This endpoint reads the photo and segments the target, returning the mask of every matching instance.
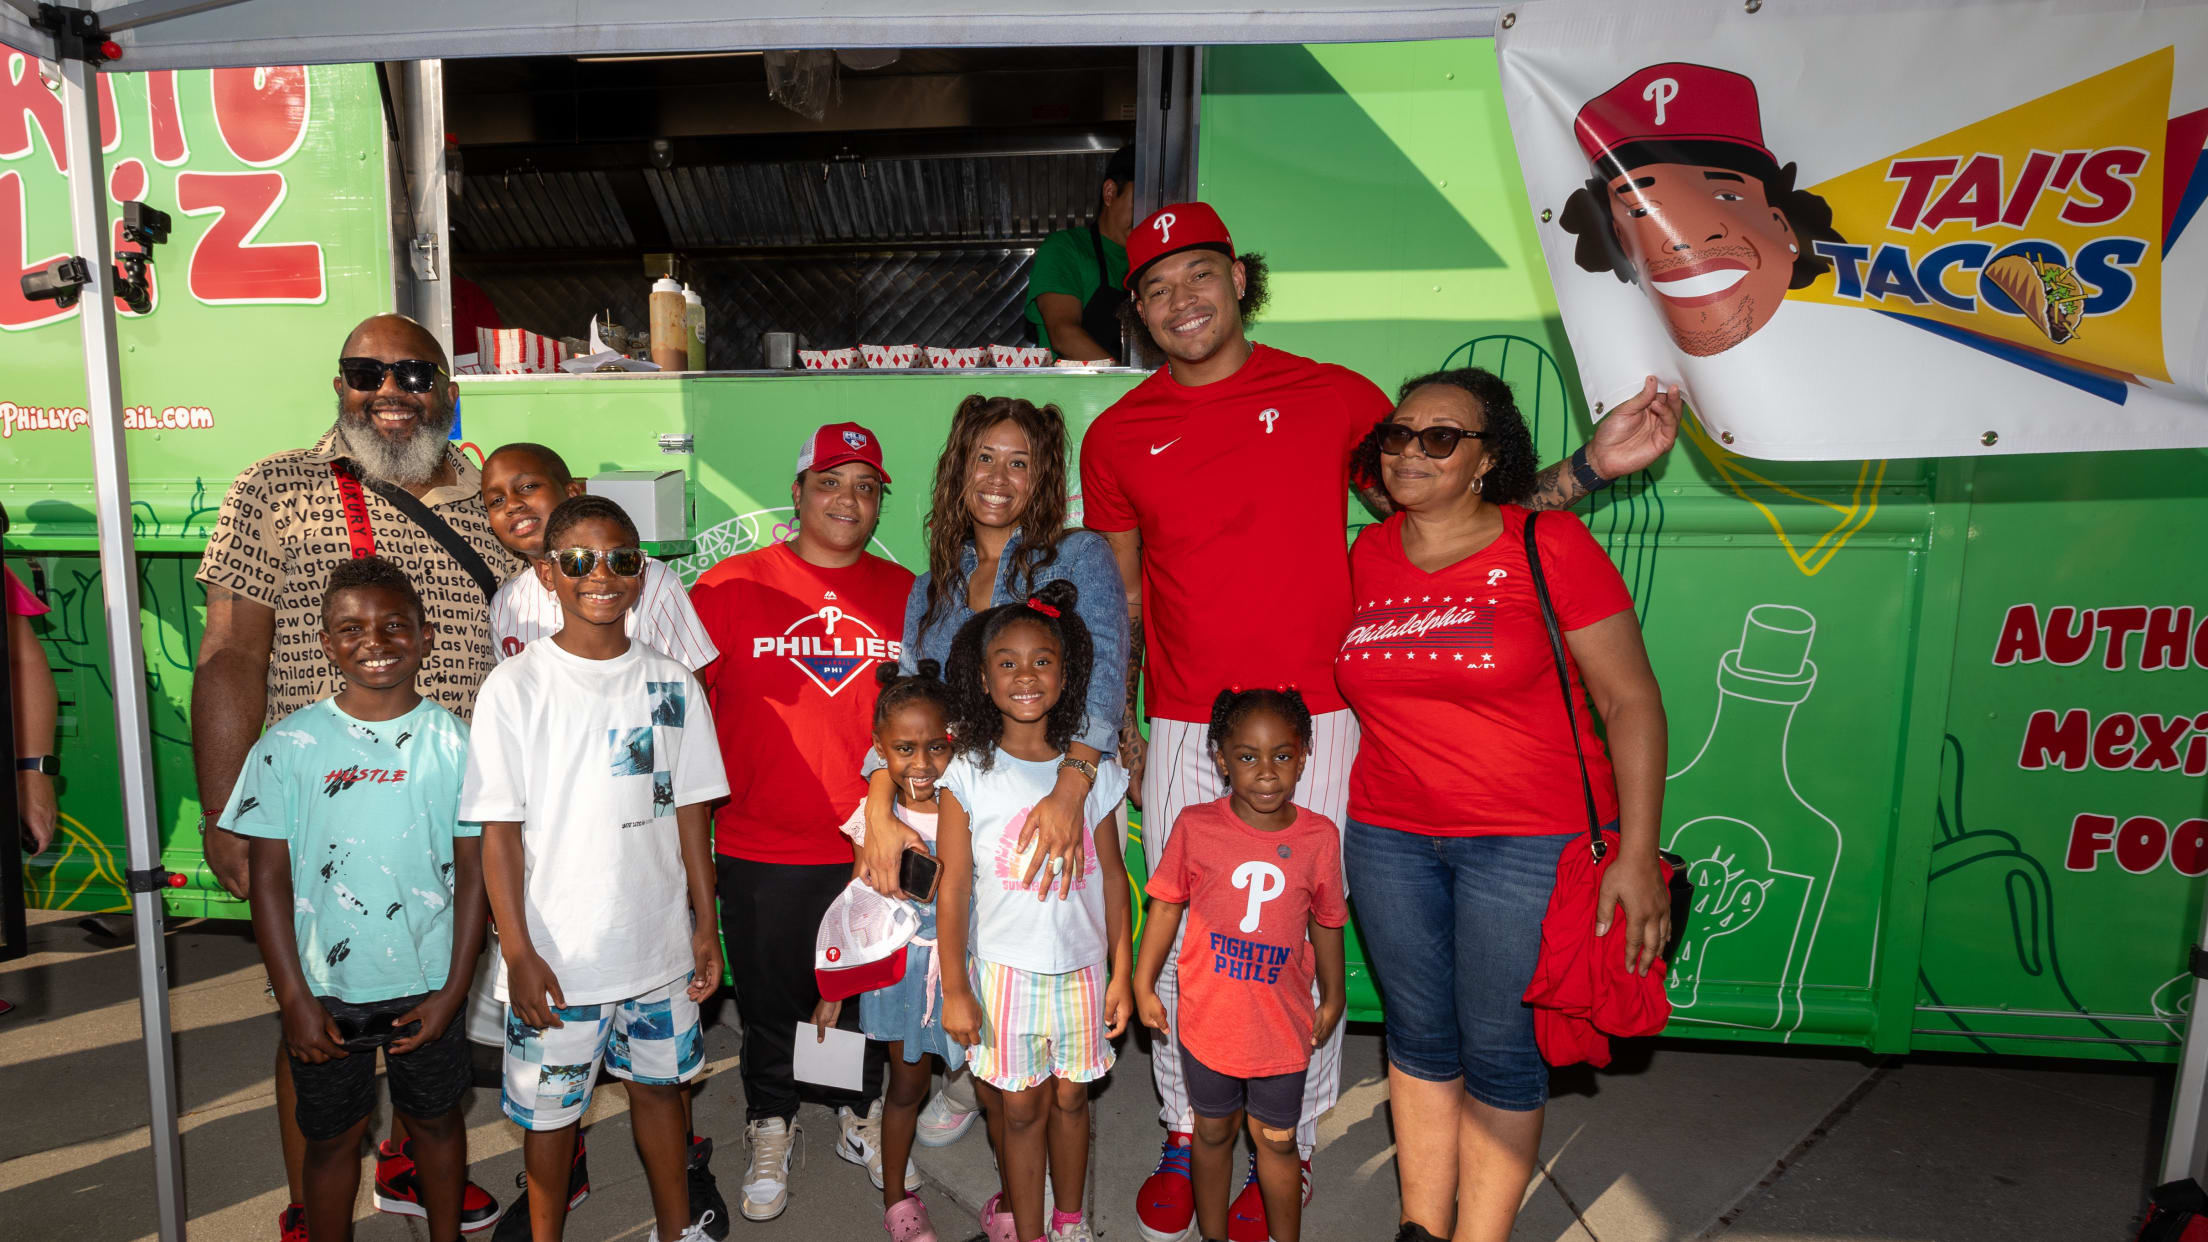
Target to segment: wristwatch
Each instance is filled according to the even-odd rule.
[[[18,771],[34,771],[50,776],[58,774],[58,761],[55,755],[47,754],[31,757],[21,757],[15,762]]]
[[[1069,755],[1061,758],[1058,766],[1060,770],[1071,768],[1084,775],[1092,788],[1098,780],[1098,771],[1096,765],[1087,761],[1073,757]]]
[[[1591,493],[1609,487],[1613,480],[1602,476],[1593,468],[1589,460],[1587,446],[1583,443],[1569,458],[1569,467],[1575,479],[1587,492]]]

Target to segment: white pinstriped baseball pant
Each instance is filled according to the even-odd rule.
[[[1219,799],[1226,793],[1218,766],[1209,754],[1208,724],[1151,718],[1143,788],[1143,836],[1146,859],[1152,871],[1157,867],[1173,823],[1183,808]],[[1313,716],[1313,747],[1293,802],[1328,817],[1340,828],[1346,823],[1349,775],[1361,734],[1353,713],[1346,709]],[[1338,1024],[1328,1043],[1313,1052],[1296,1139],[1306,1160],[1315,1145],[1317,1119],[1333,1107],[1339,1094],[1344,1023]],[[1153,1034],[1153,1075],[1161,1103],[1161,1120],[1171,1130],[1192,1131],[1194,1117],[1186,1088],[1176,1041]],[[1155,988],[1171,1022],[1178,1023],[1177,963],[1180,949],[1178,937]]]

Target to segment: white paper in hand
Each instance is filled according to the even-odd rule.
[[[825,1041],[820,1040],[821,1029],[808,1022],[797,1023],[793,1064],[794,1078],[820,1086],[858,1092],[862,1087],[865,1038],[858,1033],[838,1028],[826,1028]]]

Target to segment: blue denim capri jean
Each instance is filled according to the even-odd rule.
[[[1533,1011],[1522,999],[1535,971],[1544,919],[1563,847],[1585,834],[1457,837],[1434,836],[1377,826],[1351,817],[1345,831],[1344,862],[1366,960],[1384,1003],[1387,1056],[1392,1064],[1411,1077],[1439,1083],[1460,1078],[1471,1097],[1498,1109],[1527,1112],[1544,1106],[1550,1074],[1535,1041]]]

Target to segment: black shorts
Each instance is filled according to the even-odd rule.
[[[1204,1065],[1182,1043],[1178,1049],[1183,1068],[1186,1091],[1194,1114],[1208,1118],[1223,1118],[1242,1111],[1266,1126],[1291,1130],[1300,1124],[1308,1070],[1300,1070],[1290,1073],[1246,1079],[1225,1075]]]
[[[394,1054],[382,1049],[393,1110],[408,1117],[431,1118],[442,1116],[460,1105],[472,1083],[472,1059],[463,1029],[463,1015],[457,1015],[438,1038],[407,1054]],[[377,1050],[370,1049],[318,1064],[290,1059],[296,1098],[296,1117],[301,1133],[311,1141],[338,1137],[370,1115],[374,1108]],[[317,999],[341,1026],[358,1023],[375,1014],[402,1015],[428,998],[426,994],[356,1005],[330,996]]]

